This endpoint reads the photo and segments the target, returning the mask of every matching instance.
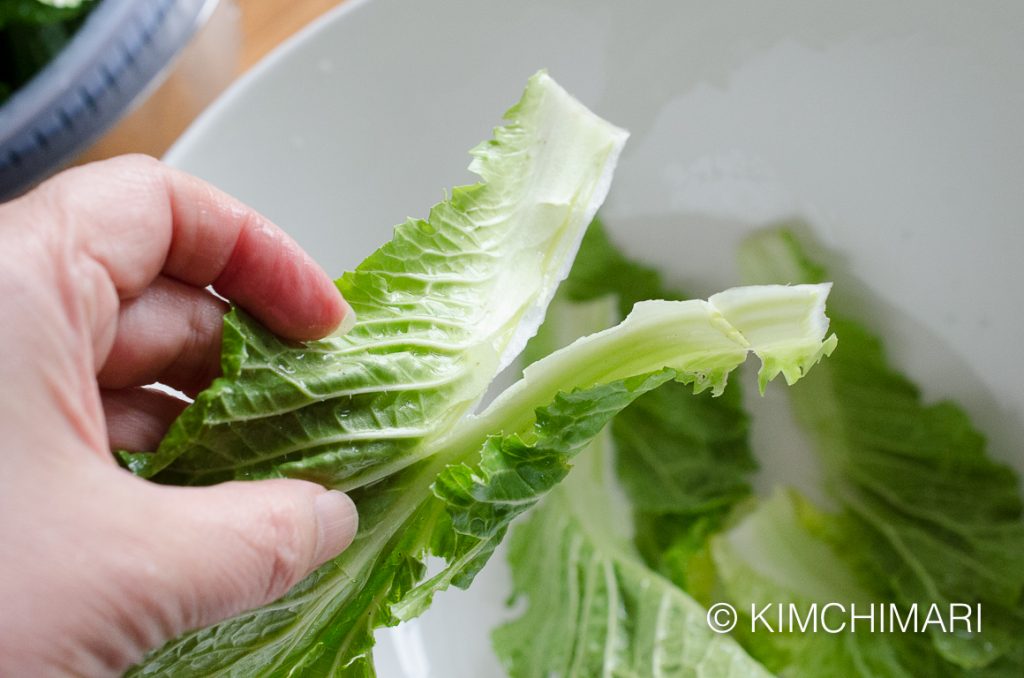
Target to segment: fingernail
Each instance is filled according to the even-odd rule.
[[[343,300],[342,301],[345,310],[342,321],[338,327],[330,336],[335,337],[339,337],[346,334],[355,326],[357,319],[354,311],[347,301]]]
[[[317,543],[314,555],[314,564],[318,566],[337,555],[352,543],[358,527],[358,519],[356,507],[350,498],[342,492],[331,490],[318,495],[314,502],[314,509],[317,522]]]

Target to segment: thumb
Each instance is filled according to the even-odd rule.
[[[162,594],[170,598],[160,608],[173,610],[168,620],[178,617],[174,634],[215,623],[245,610],[251,609],[279,598],[306,575],[347,547],[355,536],[358,521],[355,505],[346,495],[304,480],[276,480],[233,482],[202,488],[150,486],[155,492],[162,529],[151,531],[163,543],[160,548],[161,562],[152,563],[164,573]]]

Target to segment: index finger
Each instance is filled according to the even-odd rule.
[[[335,329],[351,311],[326,273],[288,235],[252,209],[201,180],[145,156],[126,156],[69,170],[46,182],[37,193],[60,209],[65,221],[70,221],[73,245],[103,265],[122,299],[138,295],[161,273],[195,286],[212,285],[216,291],[254,315],[276,333],[295,340],[318,339]]]

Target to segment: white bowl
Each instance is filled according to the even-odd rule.
[[[424,216],[446,187],[469,182],[467,150],[487,135],[533,71],[543,67],[594,111],[632,132],[603,215],[623,248],[656,264],[687,289],[702,294],[738,283],[734,246],[744,233],[781,220],[798,219],[840,257],[833,265],[837,296],[852,299],[886,339],[891,358],[933,398],[950,397],[962,404],[989,438],[991,453],[1024,470],[1024,373],[1020,368],[1024,243],[1024,40],[1024,4],[987,2],[985,10],[956,0],[851,3],[728,1],[714,2],[577,0],[349,2],[282,48],[222,97],[179,142],[167,159],[248,201],[289,231],[333,274],[350,268],[389,237],[391,227],[409,215]],[[506,575],[500,553],[469,592],[445,592],[421,620],[378,636],[381,676],[500,676],[489,647],[488,630],[501,615]],[[779,437],[761,436],[753,441],[762,457],[780,454]],[[761,484],[792,476],[794,462],[782,460]]]

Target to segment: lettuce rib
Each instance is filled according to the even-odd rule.
[[[510,521],[537,502],[565,476],[571,460],[615,414],[640,395],[672,379],[717,391],[750,351],[762,358],[762,383],[779,373],[794,381],[834,346],[823,311],[828,285],[738,288],[702,301],[644,303],[618,326],[581,340],[528,369],[523,379],[478,416],[468,415],[500,368],[515,358],[539,324],[557,284],[566,275],[587,224],[603,198],[625,133],[594,116],[543,74],[537,74],[492,140],[476,148],[472,167],[484,181],[457,189],[424,220],[411,220],[395,229],[395,238],[337,283],[360,318],[350,334],[297,347],[279,340],[237,309],[227,317],[223,353],[224,374],[182,415],[154,455],[127,455],[131,468],[164,482],[203,484],[231,478],[300,477],[348,491],[360,509],[360,529],[352,546],[273,604],[174,640],[133,671],[137,675],[312,675],[373,676],[373,630],[422,613],[434,593],[452,584],[467,587],[504,535]],[[439,575],[425,580],[424,558],[430,553],[447,562]]]
[[[396,227],[393,239],[336,282],[359,320],[350,334],[297,347],[276,338],[243,313],[235,309],[226,320],[222,358],[223,375],[175,423],[154,454],[127,455],[130,467],[141,475],[176,484],[207,484],[227,479],[284,475],[306,478],[346,490],[377,480],[419,460],[422,442],[446,430],[477,403],[495,374],[517,356],[542,320],[548,302],[567,273],[586,228],[606,194],[626,133],[595,116],[542,72],[531,78],[520,102],[506,113],[507,124],[494,130],[494,138],[474,148],[470,169],[481,177],[481,183],[454,188],[449,199],[432,207],[428,219],[411,219]]]

